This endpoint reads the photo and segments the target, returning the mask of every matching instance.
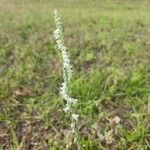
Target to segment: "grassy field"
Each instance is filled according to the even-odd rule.
[[[84,150],[150,150],[150,0],[81,0],[0,0],[0,150],[68,150],[66,149],[76,150],[76,145],[72,143],[71,132],[67,115],[63,112],[64,103],[59,94],[59,88],[62,82],[62,72],[61,53],[57,50],[53,36],[53,32],[55,28],[53,17],[53,10],[57,9],[61,15],[63,21],[65,45],[68,47],[72,63],[74,67],[74,76],[70,88],[71,88],[73,97],[79,99],[78,104],[74,110],[80,115],[79,122],[80,144]]]

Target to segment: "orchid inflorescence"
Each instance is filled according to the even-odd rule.
[[[70,125],[73,131],[75,131],[76,122],[78,121],[78,115],[73,113],[73,105],[76,104],[77,100],[69,96],[69,85],[72,75],[72,65],[70,63],[69,55],[67,51],[67,47],[64,46],[64,43],[62,33],[62,24],[61,19],[58,14],[57,10],[55,10],[54,13],[54,18],[56,26],[56,30],[54,31],[54,35],[53,35],[56,41],[57,48],[61,51],[63,62],[63,76],[64,82],[63,82],[61,87],[60,88],[60,94],[65,101],[66,101],[66,105],[64,109],[63,110],[70,115],[71,123]]]

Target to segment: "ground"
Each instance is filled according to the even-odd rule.
[[[80,115],[78,126],[79,130],[80,144],[83,150],[150,150],[150,44],[150,0],[83,0],[20,0],[0,0],[0,149],[5,150],[59,150],[76,149],[76,145],[73,141],[68,117],[63,111],[65,103],[59,94],[59,88],[62,82],[62,70],[61,55],[56,47],[53,35],[55,28],[53,17],[53,10],[57,9],[62,18],[65,44],[68,48],[72,64],[74,69],[73,76],[70,87],[72,96],[79,100],[77,105],[73,110]]]

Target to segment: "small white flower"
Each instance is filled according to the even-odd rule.
[[[76,121],[78,121],[78,119],[79,115],[75,114],[72,114],[72,119]]]
[[[67,105],[63,110],[65,111],[66,114],[70,109],[70,106]]]
[[[73,130],[73,133],[75,128],[75,123],[73,121],[70,125],[70,126]]]
[[[69,96],[68,101],[68,102],[72,104],[76,104],[77,103],[77,99],[71,98]]]

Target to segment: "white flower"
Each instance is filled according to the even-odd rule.
[[[75,132],[74,128],[75,130],[75,123],[73,121],[70,125],[70,126],[73,130],[73,132]]]
[[[70,110],[70,106],[68,105],[63,109],[65,112],[66,113]]]
[[[76,121],[78,121],[78,119],[79,115],[75,114],[72,114],[72,119]]]
[[[77,99],[71,98],[69,96],[68,101],[68,102],[72,104],[76,104],[77,103]]]
[[[54,37],[57,41],[60,37],[60,33],[59,29],[56,29],[54,32]]]

